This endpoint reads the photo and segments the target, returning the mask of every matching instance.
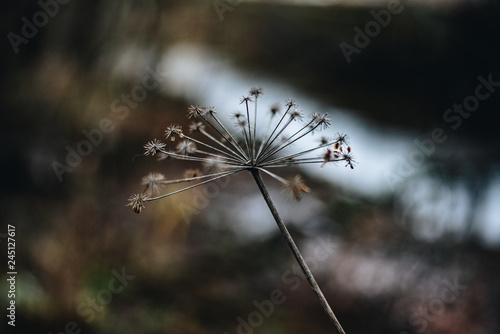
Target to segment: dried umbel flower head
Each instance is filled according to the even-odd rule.
[[[183,178],[166,181],[162,174],[150,174],[142,180],[147,189],[141,194],[135,194],[130,197],[128,205],[138,214],[143,210],[145,202],[154,201],[238,173],[246,171],[251,173],[282,233],[312,288],[316,293],[323,307],[340,334],[345,334],[314,278],[277,211],[259,173],[265,173],[281,183],[292,197],[297,200],[310,191],[299,175],[286,179],[272,172],[273,169],[306,164],[318,164],[322,165],[343,161],[353,169],[354,162],[347,136],[340,133],[334,137],[322,136],[318,143],[306,149],[295,152],[290,151],[291,145],[315,132],[327,129],[332,124],[327,114],[315,113],[305,119],[295,100],[285,100],[285,111],[278,116],[279,107],[273,107],[268,115],[270,119],[266,130],[262,133],[257,131],[258,101],[263,92],[261,88],[252,88],[248,96],[241,97],[240,103],[246,108],[243,112],[237,111],[233,115],[238,131],[234,133],[228,130],[217,117],[215,109],[196,106],[189,107],[187,117],[196,119],[189,129],[189,135],[184,134],[181,127],[175,124],[168,126],[164,134],[170,144],[178,138],[183,138],[173,149],[167,150],[167,145],[155,139],[145,145],[145,155],[159,155],[162,160],[166,158],[188,161],[201,164],[205,174],[194,168],[186,172]],[[191,183],[190,185],[175,191],[154,197],[150,196],[160,190],[163,184]],[[254,103],[254,111],[250,110],[250,103]]]
[[[154,197],[150,197],[161,190],[161,184],[198,181],[173,193],[177,193],[236,173],[255,170],[265,173],[280,182],[297,201],[310,190],[298,175],[288,179],[283,178],[274,173],[273,169],[305,164],[319,164],[322,168],[325,164],[343,161],[353,169],[354,163],[351,149],[348,145],[348,137],[344,134],[338,134],[333,137],[322,136],[316,145],[305,150],[294,152],[288,151],[291,145],[315,132],[322,131],[330,127],[331,121],[327,114],[313,113],[309,118],[305,118],[296,101],[290,99],[285,101],[285,110],[278,115],[279,106],[273,105],[269,114],[269,122],[266,130],[261,133],[257,131],[257,103],[263,92],[262,88],[252,88],[247,96],[241,98],[240,102],[245,110],[232,113],[239,131],[230,132],[217,117],[215,107],[190,106],[186,117],[196,119],[189,127],[189,135],[183,133],[181,125],[175,124],[169,125],[164,133],[168,142],[174,146],[167,150],[170,145],[155,139],[145,145],[145,155],[158,155],[160,159],[183,160],[201,163],[204,172],[203,176],[199,171],[186,173],[183,178],[168,181],[160,174],[150,174],[143,179],[143,184],[147,186],[143,193],[146,197],[133,205],[134,211],[140,212],[144,206],[143,202],[156,200],[174,194],[168,193]],[[255,108],[251,112],[250,103],[253,103]],[[176,138],[183,138],[177,142]]]

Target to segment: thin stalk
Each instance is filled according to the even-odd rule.
[[[229,135],[229,139],[227,139],[223,136],[226,141],[237,150],[244,159],[248,159],[248,158],[245,153],[241,146],[239,145],[237,140],[234,137],[219,120],[215,115],[216,114],[212,114],[212,117],[221,128]]]
[[[260,152],[264,151],[265,152],[269,146],[270,145],[269,142],[280,125],[285,118],[291,108],[291,106],[290,105],[282,116],[277,124],[270,135],[267,138],[264,144],[262,146],[261,144],[261,149],[258,151]]]
[[[321,163],[324,164],[325,162],[325,160],[323,159],[321,160],[301,161],[296,161],[284,162],[280,164],[275,164],[267,166],[264,167],[269,168],[275,168],[288,167],[293,165],[310,164],[317,164]],[[334,159],[326,161],[326,163],[332,162],[345,161],[347,160],[345,159],[332,160]]]
[[[193,161],[204,162],[209,160],[209,158],[192,156],[179,154],[171,152],[168,152],[164,150],[157,150],[160,152],[174,159],[189,161]],[[241,163],[234,162],[230,160],[229,161],[227,157],[220,156],[221,159],[225,159],[224,162],[227,165],[231,166],[242,167]]]
[[[264,144],[265,142],[265,140],[268,136],[271,126],[273,116],[271,116],[271,118],[268,124],[265,134],[262,138],[262,140],[259,146],[258,153],[257,151],[256,157],[260,157],[261,152]]]
[[[256,182],[283,236],[285,239],[302,270],[310,285],[316,294],[322,306],[339,334],[345,334],[345,332],[340,324],[315,280],[312,274],[289,232],[277,211],[258,170],[253,167],[250,171]]]
[[[238,151],[238,153],[236,153],[219,140],[214,137],[204,130],[202,129],[200,129],[200,133],[201,133],[211,140],[227,150],[233,154],[234,154],[234,156],[238,157],[238,154],[241,156],[241,152],[240,155]],[[239,159],[241,161],[246,161],[246,159],[243,159],[242,160],[240,156]]]
[[[269,151],[266,155],[262,157],[261,161],[263,161],[268,158],[272,156],[278,152],[284,149],[295,142],[299,140],[316,129],[320,124],[317,124],[298,137],[292,140],[291,139],[296,135],[308,127],[314,121],[312,121],[299,130],[294,134],[290,137],[288,138],[286,142],[278,146],[274,149]]]
[[[249,152],[249,158],[247,159],[251,160],[250,152],[250,148],[249,139],[245,129],[245,124],[242,124],[238,126],[240,127],[243,134],[244,139],[246,148],[247,148],[247,152]]]
[[[284,184],[288,183],[287,182],[287,180],[267,170],[262,168],[256,167],[259,170],[265,173],[274,178],[280,182]]]
[[[243,168],[235,170],[231,171],[226,172],[228,173],[223,174],[193,185],[183,188],[179,190],[175,191],[155,197],[146,199],[143,201],[146,202],[157,200],[163,198],[182,192],[202,185],[216,180],[236,173],[240,172],[244,170]]]
[[[204,175],[193,177],[191,177],[180,179],[171,180],[161,181],[160,184],[165,185],[175,184],[179,183],[195,181],[196,180],[206,179],[207,178],[219,176],[223,174],[227,174],[228,173],[227,171],[223,171],[223,172],[214,173],[212,174]]]
[[[280,157],[264,162],[258,166],[265,167],[270,166],[274,164],[274,163],[278,163],[284,161],[295,158],[295,157],[300,156],[319,149],[326,147],[327,147],[332,144],[330,143],[326,143],[328,144],[323,144],[319,146],[309,149],[296,153],[285,156]]]
[[[199,154],[203,154],[226,160],[227,161],[231,161],[234,163],[240,164],[242,162],[231,157],[229,157],[218,155],[214,153],[204,151],[200,150],[197,149],[195,153]]]
[[[283,132],[291,123],[293,120],[294,119],[290,117],[277,134],[275,134],[273,138],[268,142],[267,146],[263,149],[262,154],[262,156],[268,156],[266,155],[275,148],[270,147],[279,137]],[[262,160],[263,159],[259,160],[262,161]]]
[[[191,137],[184,134],[182,134],[182,138],[184,138],[186,139],[194,142],[205,147],[207,147],[216,151],[230,158],[235,161],[236,161],[237,156],[234,156],[229,153],[217,148],[213,146],[196,139]],[[239,160],[240,162],[244,162],[246,160],[240,159]]]
[[[255,160],[256,158],[255,152],[256,153],[255,149],[256,137],[257,119],[257,105],[258,95],[255,96],[255,101],[254,106],[255,104],[254,117],[254,127],[253,138],[252,147],[253,145],[252,152],[253,150],[252,156],[253,156]]]
[[[233,142],[226,137],[218,128],[203,115],[199,114],[200,117],[211,127],[229,143],[234,148],[240,152],[242,152],[240,154],[243,158],[247,158],[242,149],[241,151],[237,142]],[[225,127],[222,127],[225,132],[232,138],[232,135],[227,130]],[[217,123],[221,125],[221,124],[218,120],[213,114],[212,116],[214,120],[216,120]]]
[[[248,100],[245,100],[247,117],[248,127],[248,134],[250,145],[252,142],[251,123],[249,112]],[[250,160],[253,161],[254,161],[253,150],[252,152],[251,147],[249,147]]]

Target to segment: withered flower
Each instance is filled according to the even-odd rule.
[[[257,103],[263,92],[261,88],[252,88],[248,96],[241,97],[240,103],[246,108],[244,112],[237,111],[233,115],[239,130],[239,135],[228,130],[218,118],[214,107],[189,106],[187,118],[198,118],[189,127],[189,135],[184,134],[180,125],[174,124],[167,127],[165,134],[168,142],[173,142],[178,137],[184,139],[176,145],[175,150],[166,150],[167,145],[156,139],[144,145],[146,155],[158,155],[159,159],[182,160],[202,164],[204,175],[197,169],[189,169],[181,179],[166,180],[162,174],[152,173],[143,178],[144,192],[130,196],[128,205],[138,214],[143,210],[145,202],[153,201],[179,193],[237,173],[250,172],[257,184],[277,224],[321,303],[339,333],[345,333],[330,307],[277,211],[262,179],[261,172],[280,182],[294,199],[299,200],[310,191],[299,174],[286,179],[270,171],[273,169],[306,164],[318,164],[322,167],[327,164],[344,161],[347,167],[353,168],[355,163],[346,134],[337,134],[334,138],[322,136],[318,144],[294,153],[290,148],[294,143],[315,132],[327,129],[332,124],[327,114],[314,113],[308,120],[303,122],[303,113],[298,108],[298,103],[291,99],[285,101],[285,111],[277,117],[279,109],[276,105],[271,108],[270,119],[266,130],[261,132],[257,131]],[[153,197],[153,193],[158,193],[164,184],[192,183],[175,191]],[[249,103],[254,103],[254,112],[250,111]],[[325,150],[323,154],[317,154],[320,149]]]
[[[190,171],[181,179],[165,181],[161,174],[151,174],[143,179],[146,189],[144,193],[149,196],[161,190],[160,184],[199,181],[198,186],[227,176],[245,171],[261,171],[280,182],[296,200],[300,200],[303,195],[310,192],[299,175],[285,179],[272,172],[271,169],[306,164],[317,163],[323,166],[332,162],[345,161],[347,167],[353,168],[355,163],[345,134],[337,134],[333,137],[322,136],[318,145],[298,152],[289,151],[291,145],[316,131],[324,130],[330,126],[331,122],[327,114],[314,113],[295,132],[287,133],[294,120],[300,124],[303,119],[303,112],[298,109],[298,103],[291,99],[285,101],[285,110],[278,120],[274,120],[279,108],[276,104],[271,108],[270,119],[265,133],[257,133],[257,101],[263,93],[262,88],[252,88],[248,96],[241,97],[240,102],[245,105],[245,112],[237,111],[232,114],[240,131],[239,136],[230,132],[217,117],[214,107],[189,106],[187,114],[188,118],[198,118],[189,127],[190,136],[184,134],[180,125],[176,124],[169,125],[164,134],[170,143],[178,137],[184,139],[175,146],[174,150],[166,150],[167,145],[156,139],[144,145],[146,155],[157,155],[159,159],[184,160],[201,163],[204,173]],[[156,200],[173,194],[169,193],[154,197],[147,197],[143,202]],[[320,149],[325,149],[324,153],[318,156],[313,153]],[[173,193],[193,188],[197,185],[190,185]],[[253,115],[250,110],[249,103],[255,103]],[[135,208],[143,209],[140,205]]]

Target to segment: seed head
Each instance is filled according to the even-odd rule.
[[[127,206],[132,206],[133,211],[138,214],[141,213],[142,209],[145,208],[144,202],[149,198],[143,194],[132,194],[129,199],[129,204],[128,202]]]
[[[297,175],[293,177],[288,179],[286,183],[284,184],[286,192],[288,192],[289,196],[292,197],[298,201],[300,201],[304,193],[308,193],[310,192],[310,188],[305,185],[301,176]]]
[[[216,108],[214,107],[209,107],[205,109],[206,111],[206,113],[210,114],[211,116],[215,116],[213,115],[217,114]]]
[[[190,119],[191,118],[195,118],[199,116],[204,116],[206,113],[206,109],[197,105],[195,106],[191,105],[188,109],[187,117]]]
[[[298,109],[296,109],[291,112],[290,113],[290,118],[293,120],[299,120],[299,121],[303,119],[303,113]]]
[[[322,136],[319,140],[320,144],[321,145],[323,146],[328,144],[329,140],[328,139],[326,136]]]
[[[218,173],[224,171],[227,167],[221,158],[208,158],[203,162],[203,166],[205,171],[207,174],[211,174]]]
[[[166,138],[172,140],[170,141],[175,141],[176,135],[177,135],[182,138],[183,135],[181,126],[177,124],[171,124],[173,125],[169,125],[166,130],[165,133]]]
[[[145,152],[144,153],[146,156],[150,154],[154,156],[157,153],[164,148],[165,148],[166,144],[165,144],[160,141],[156,139],[153,140],[144,145]]]
[[[295,100],[291,99],[288,99],[286,100],[285,101],[285,106],[289,107],[290,108],[295,107],[293,108],[297,108],[299,105]]]
[[[165,176],[159,173],[149,173],[147,176],[143,177],[142,182],[142,186],[143,184],[146,188],[144,192],[145,193],[151,195],[157,194],[160,193],[162,185],[161,183],[165,180]]]
[[[176,148],[178,154],[185,155],[191,154],[196,152],[197,150],[196,146],[193,141],[184,140],[178,144]]]
[[[201,122],[193,122],[189,127],[189,129],[190,133],[204,131],[205,129],[205,125]]]
[[[198,169],[189,169],[185,171],[183,176],[185,177],[183,178],[191,178],[198,177],[202,175],[201,171]]]
[[[343,159],[346,163],[345,167],[349,166],[352,170],[354,167],[354,165],[357,163],[354,161],[354,157],[350,152],[348,153],[344,153],[341,155],[342,161]],[[349,149],[350,151],[350,146]]]
[[[317,114],[313,114],[312,118],[316,126],[317,126],[321,129],[327,129],[331,124],[328,114],[322,114],[324,115]]]
[[[349,138],[347,134],[339,133],[335,135],[334,140],[335,142],[340,144],[341,145],[348,145]]]
[[[260,96],[258,95],[263,95],[263,91],[261,87],[255,88],[255,87],[250,90],[250,95],[255,97],[257,98]]]
[[[235,118],[237,120],[238,120],[244,117],[244,114],[240,112],[236,111],[234,111],[232,117]]]
[[[248,125],[246,124],[248,124],[246,119],[244,118],[241,118],[237,119],[236,123],[239,127],[244,128]]]
[[[272,116],[273,117],[280,112],[280,106],[277,104],[273,104],[270,109],[270,112]]]
[[[240,100],[240,104],[242,104],[246,102],[249,103],[249,102],[253,102],[252,98],[248,96],[243,96]]]

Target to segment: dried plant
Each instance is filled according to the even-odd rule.
[[[270,110],[268,127],[264,135],[257,137],[257,104],[259,97],[263,92],[261,88],[252,88],[249,95],[241,98],[240,104],[244,104],[245,111],[232,114],[240,135],[232,134],[217,117],[216,109],[212,107],[191,106],[188,110],[187,117],[195,120],[189,127],[189,135],[183,132],[181,125],[173,124],[167,127],[165,134],[168,144],[156,139],[149,142],[144,146],[144,155],[158,156],[159,161],[168,158],[188,161],[201,162],[204,174],[199,169],[186,171],[183,178],[167,181],[162,174],[152,173],[143,178],[144,192],[131,195],[128,205],[138,214],[143,210],[146,202],[153,201],[185,191],[243,171],[250,172],[257,184],[278,226],[311,286],[317,295],[324,309],[339,333],[345,333],[330,307],[286,227],[279,215],[261,177],[260,171],[279,181],[293,198],[300,200],[304,194],[311,192],[299,175],[286,179],[275,174],[272,169],[305,164],[320,164],[322,168],[326,163],[344,162],[346,167],[353,168],[354,162],[346,134],[338,134],[333,137],[321,137],[318,145],[298,152],[287,152],[291,145],[314,132],[328,128],[331,123],[327,114],[313,113],[306,122],[294,99],[285,101],[285,111],[279,117],[279,106],[273,105]],[[194,183],[170,193],[157,195],[165,184]],[[293,123],[301,124],[290,135],[288,131]],[[249,109],[253,102],[254,110]],[[171,144],[173,149],[166,150]]]

